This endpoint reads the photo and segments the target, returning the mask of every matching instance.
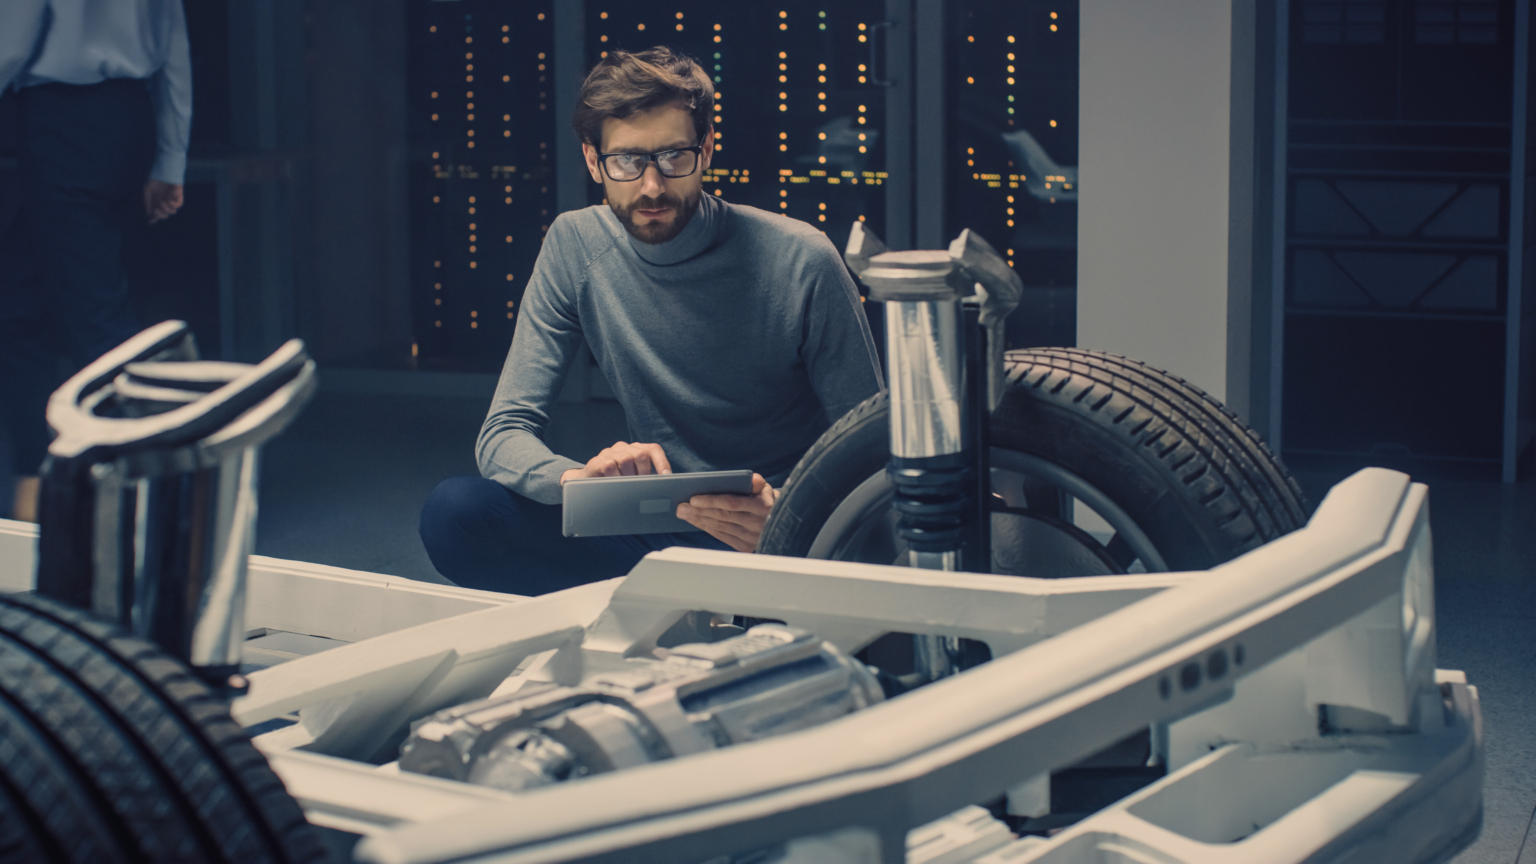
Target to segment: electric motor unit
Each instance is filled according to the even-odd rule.
[[[510,695],[480,700],[440,711],[413,724],[398,761],[402,770],[517,791],[810,728],[884,700],[883,689],[872,671],[831,644],[794,627],[766,624],[720,642],[682,645],[669,650],[661,660],[635,660],[633,669],[597,675],[578,686],[532,685]]]

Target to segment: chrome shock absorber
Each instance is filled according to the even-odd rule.
[[[846,252],[847,263],[869,288],[871,300],[884,303],[890,403],[890,459],[887,470],[894,489],[894,506],[899,516],[897,535],[907,544],[910,566],[938,570],[989,570],[990,560],[983,478],[986,472],[985,427],[1002,391],[1002,321],[1018,300],[1022,284],[997,254],[967,230],[946,250],[890,251],[860,223],[855,223]],[[960,646],[958,638],[920,635],[914,645],[918,670],[931,680],[954,673]],[[961,301],[981,293],[980,328],[966,327]],[[967,345],[967,333],[971,330],[982,345]]]

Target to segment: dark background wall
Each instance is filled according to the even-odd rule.
[[[539,240],[559,202],[585,202],[550,165],[572,144],[559,98],[607,47],[673,43],[694,51],[721,80],[724,136],[712,184],[725,197],[824,225],[836,243],[852,217],[888,223],[883,209],[918,172],[941,175],[942,235],[973,226],[1009,256],[1032,289],[1008,329],[1014,345],[1073,343],[1076,333],[1076,202],[1030,189],[1012,133],[1024,130],[1061,166],[1077,165],[1077,4],[959,0],[820,5],[786,0],[781,11],[680,1],[646,8],[599,3],[396,0],[211,0],[186,4],[193,51],[195,112],[186,209],[153,228],[125,217],[134,301],[146,323],[173,316],[190,320],[207,354],[251,361],[296,334],[328,369],[496,372]],[[1252,418],[1281,437],[1289,458],[1506,471],[1531,438],[1533,406],[1529,279],[1514,281],[1532,220],[1524,220],[1528,74],[1515,0],[1294,0],[1253,6],[1259,16],[1284,11],[1278,26],[1260,29],[1255,128],[1281,178],[1272,201],[1279,237],[1255,236],[1255,268],[1274,263],[1283,292],[1273,330],[1255,325],[1254,357],[1282,357],[1272,412]],[[901,50],[927,52],[916,65],[939,72],[942,139],[924,160],[889,160],[882,149],[913,130],[886,126],[895,89],[877,86]],[[467,213],[468,198],[506,187],[508,227]],[[1427,207],[1425,220],[1401,230],[1371,214],[1401,212],[1394,195]],[[468,73],[504,95],[476,101],[442,85]],[[923,40],[901,30],[928,8],[942,38]],[[1425,283],[1420,265],[1442,257],[1456,265]],[[0,172],[12,130],[0,99]],[[1424,290],[1403,298],[1381,287],[1417,281]],[[1446,236],[1443,223],[1480,205],[1479,211]],[[6,214],[15,184],[0,181],[0,218]],[[859,186],[830,184],[847,169],[865,182]]]

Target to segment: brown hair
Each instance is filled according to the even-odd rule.
[[[609,118],[621,119],[662,106],[676,104],[690,111],[698,143],[702,144],[709,129],[715,96],[713,84],[701,66],[690,57],[660,46],[636,53],[614,50],[594,67],[583,84],[571,122],[579,140],[600,149],[603,122]]]

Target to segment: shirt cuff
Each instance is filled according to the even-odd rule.
[[[174,185],[183,185],[187,161],[186,153],[162,153],[158,154],[150,173],[150,178]]]

